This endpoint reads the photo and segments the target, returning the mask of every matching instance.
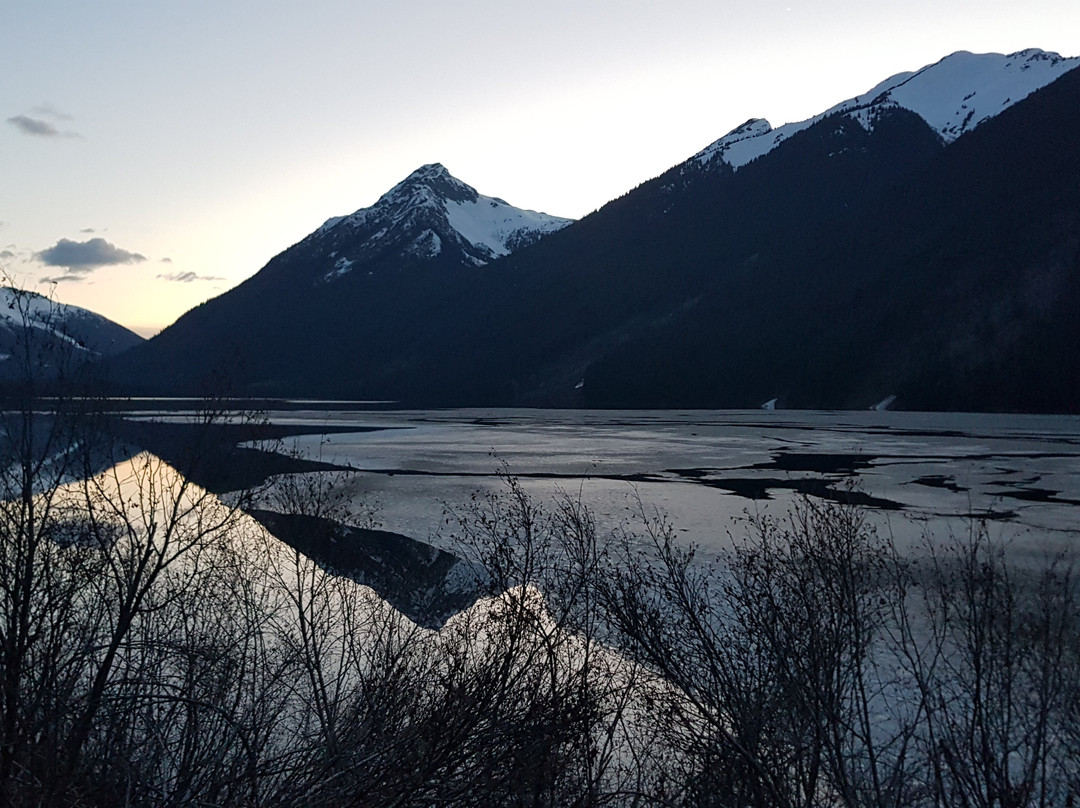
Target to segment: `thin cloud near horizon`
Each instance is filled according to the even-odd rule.
[[[223,281],[227,279],[219,276],[207,276],[199,275],[192,271],[186,271],[175,273],[163,273],[156,275],[157,278],[171,282],[186,283],[196,282],[197,281],[202,282]]]

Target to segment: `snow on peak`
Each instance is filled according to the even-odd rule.
[[[724,156],[736,145],[745,141],[766,142],[765,136],[774,130],[767,120],[758,118],[752,118],[709,146],[695,157],[703,162],[708,162],[717,157],[723,158],[728,162],[732,162]]]
[[[384,194],[374,205],[347,216],[331,218],[313,235],[330,239],[336,248],[330,257],[336,259],[339,248],[343,253],[323,279],[329,281],[349,272],[356,262],[393,244],[402,245],[407,254],[424,259],[433,258],[447,248],[448,242],[457,244],[467,264],[482,265],[493,258],[505,255],[569,224],[572,220],[530,210],[519,209],[498,198],[485,196],[454,177],[438,162],[420,167]],[[360,236],[362,243],[350,250],[345,241]]]
[[[872,129],[875,110],[890,107],[900,107],[916,113],[948,143],[1080,65],[1080,57],[1067,58],[1037,49],[1029,49],[1010,54],[975,54],[961,50],[917,71],[894,75],[859,96],[847,100],[812,118],[771,129],[763,119],[752,119],[692,157],[691,161],[706,165],[718,158],[736,170],[770,151],[786,139],[830,115],[845,112],[865,128]]]
[[[503,256],[546,235],[570,224],[572,220],[530,210],[519,209],[500,199],[477,194],[476,199],[461,201],[453,200],[446,202],[446,212],[450,227],[473,246],[488,250],[493,257]]]

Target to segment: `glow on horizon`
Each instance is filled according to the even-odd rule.
[[[579,218],[690,156],[750,117],[767,117],[774,125],[805,119],[897,72],[917,69],[957,50],[1011,52],[1030,47],[1080,56],[1080,3],[1036,0],[1022,8],[1010,0],[920,0],[906,4],[775,1],[738,5],[692,0],[665,3],[554,0],[540,8],[482,0],[446,4],[420,0],[375,9],[337,0],[306,4],[228,0],[146,5],[127,0],[17,0],[0,11],[5,40],[0,67],[7,79],[0,90],[0,265],[16,282],[46,291],[39,278],[65,278],[53,291],[58,300],[92,309],[147,335],[257,272],[270,258],[332,217],[365,207],[420,164],[437,161],[478,190],[526,208]],[[45,265],[37,256],[63,239],[84,242],[95,237],[115,246],[125,262],[76,273]]]

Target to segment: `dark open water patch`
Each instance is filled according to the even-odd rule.
[[[834,483],[824,479],[810,478],[721,478],[717,479],[701,479],[695,481],[702,485],[754,500],[772,500],[771,490],[790,490],[801,494],[844,504],[893,511],[905,510],[905,505],[896,501],[876,496],[857,489],[837,488]]]
[[[950,475],[925,475],[914,480],[910,483],[923,486],[948,490],[954,493],[968,492],[971,488],[957,484],[954,477]]]
[[[990,480],[987,485],[993,485],[1005,487],[1020,488],[1030,487],[1042,480],[1042,475],[1037,474],[1018,480]],[[1007,471],[1004,473],[1021,473],[1018,471],[1014,470],[1012,471]]]
[[[666,473],[674,474],[682,478],[696,480],[707,478],[709,475],[717,473],[720,470],[713,468],[682,468],[680,469],[669,469]]]
[[[1058,497],[1060,490],[1041,488],[1015,488],[1011,490],[990,492],[994,496],[1030,502],[1060,504],[1080,506],[1080,500],[1076,499]]]
[[[784,452],[777,452],[772,455],[771,461],[755,464],[749,468],[783,471],[812,472],[822,474],[855,474],[858,470],[869,468],[877,458],[871,455],[830,453]]]

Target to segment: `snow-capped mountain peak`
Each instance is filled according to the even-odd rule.
[[[570,224],[572,220],[530,210],[519,209],[498,198],[483,195],[455,177],[440,163],[432,163],[420,167],[380,197],[374,205],[349,215],[328,220],[312,237],[327,243],[329,257],[335,260],[323,280],[331,281],[352,271],[355,266],[393,249],[420,260],[430,260],[456,247],[463,263],[480,266]]]
[[[977,54],[959,51],[919,70],[894,75],[859,96],[849,99],[810,119],[773,128],[763,119],[752,119],[692,157],[692,161],[708,166],[718,159],[736,170],[770,151],[786,139],[830,115],[845,113],[865,128],[872,129],[876,111],[892,107],[900,107],[918,114],[947,144],[1080,65],[1080,57],[1065,58],[1057,54],[1036,49],[1030,49],[1011,54]]]
[[[361,209],[348,216],[333,217],[325,222],[318,232],[325,232],[344,222],[352,226],[363,224],[370,216],[386,212],[436,206],[446,200],[463,201],[474,201],[478,195],[475,190],[455,178],[439,162],[421,166],[381,196],[373,207]]]
[[[437,201],[476,202],[478,195],[476,190],[452,176],[448,170],[440,163],[422,165],[385,194],[382,199],[392,203],[422,204]]]

